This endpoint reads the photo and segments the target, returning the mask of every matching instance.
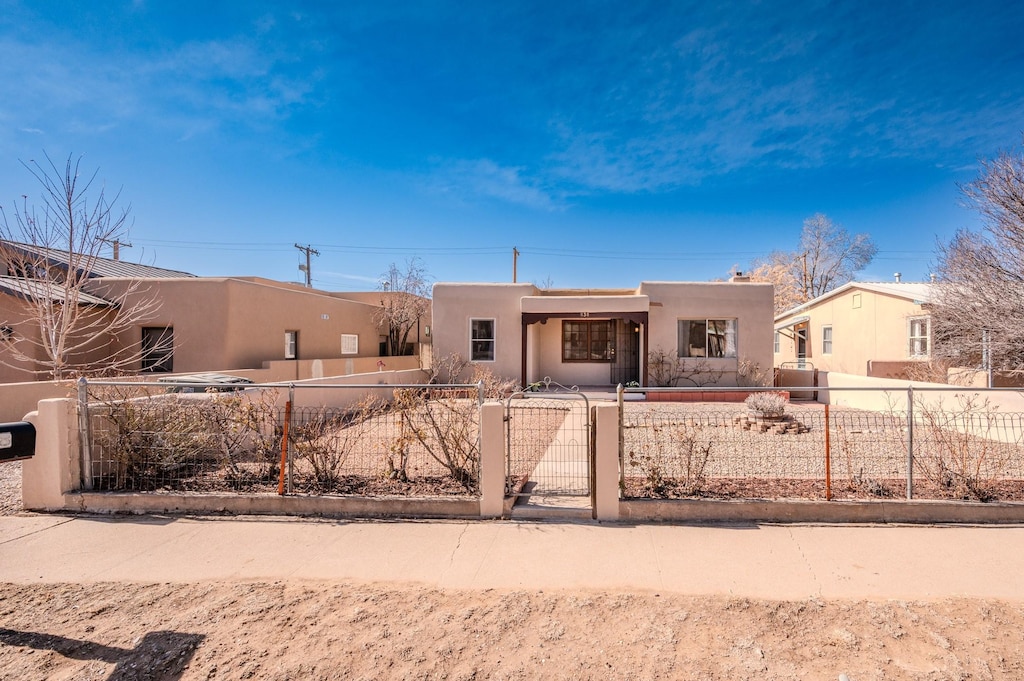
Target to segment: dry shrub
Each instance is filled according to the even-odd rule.
[[[299,424],[293,424],[289,432],[289,439],[293,444],[296,458],[307,462],[312,471],[315,482],[324,491],[330,491],[336,488],[342,479],[342,472],[351,452],[373,432],[373,419],[388,408],[384,402],[368,394],[351,409],[341,411],[321,406],[314,411]]]
[[[100,409],[101,423],[94,435],[94,443],[104,455],[115,463],[114,471],[106,477],[101,486],[113,489],[153,489],[161,487],[181,487],[185,480],[211,468],[225,468],[228,483],[237,486],[276,476],[276,455],[281,440],[275,405],[276,395],[273,391],[260,391],[254,394],[226,393],[203,395],[154,394],[139,387],[104,386],[91,394],[103,405]]]
[[[748,409],[766,417],[780,417],[784,415],[787,403],[785,396],[777,392],[758,392],[750,395],[744,401]]]
[[[1020,444],[1018,435],[1013,443],[999,442],[999,428],[1003,421],[988,399],[983,399],[976,395],[957,394],[952,408],[946,410],[941,399],[930,405],[919,397],[915,400],[916,448],[914,459],[916,469],[939,488],[958,498],[986,501],[993,498],[992,484],[1003,476],[1012,449]]]
[[[451,477],[468,491],[475,491],[478,485],[479,461],[478,421],[479,405],[475,389],[395,389],[393,407],[399,411],[402,427],[401,433],[392,444],[387,455],[389,467],[395,471],[394,475],[405,477],[409,446],[415,443],[421,446],[429,456],[446,469]]]
[[[643,426],[652,436],[652,442],[641,447],[641,452],[629,451],[626,464],[643,478],[645,491],[655,497],[682,496],[697,496],[707,491],[707,470],[713,446],[713,440],[701,424],[662,424],[648,423]]]
[[[722,370],[713,368],[706,359],[681,358],[673,351],[667,351],[661,348],[656,348],[648,354],[648,368],[650,382],[657,387],[676,387],[680,386],[695,387],[700,387],[717,384],[726,373]]]

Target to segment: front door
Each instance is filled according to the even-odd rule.
[[[639,324],[628,320],[620,319],[616,321],[616,341],[614,347],[614,355],[612,363],[610,380],[613,385],[626,385],[632,382],[639,382],[640,377],[639,354]]]
[[[799,368],[805,368],[807,355],[807,326],[805,325],[794,329],[796,341],[796,355]]]

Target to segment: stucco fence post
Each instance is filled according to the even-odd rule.
[[[620,473],[619,468],[619,405],[615,403],[599,403],[594,408],[595,427],[594,432],[595,444],[594,509],[596,519],[602,521],[616,521],[620,519],[619,488]]]
[[[26,420],[32,423],[36,430],[36,443],[34,456],[22,462],[22,493],[23,505],[26,510],[47,511],[58,511],[66,508],[65,494],[79,490],[81,485],[80,443],[76,400],[68,398],[39,400],[37,410],[27,415]]]
[[[482,405],[480,416],[481,442],[480,465],[480,516],[484,518],[496,518],[502,516],[504,504],[505,480],[505,468],[504,405],[499,402],[487,402]]]

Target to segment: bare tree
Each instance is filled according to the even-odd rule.
[[[825,215],[818,213],[806,219],[803,224],[798,251],[774,251],[765,258],[752,263],[751,277],[755,280],[772,282],[776,286],[775,312],[779,313],[828,292],[849,281],[873,260],[878,250],[868,234],[852,234]]]
[[[116,371],[138,362],[142,354],[141,343],[124,343],[123,333],[153,315],[158,306],[154,298],[148,297],[136,281],[112,293],[91,279],[102,248],[126,237],[129,208],[115,208],[119,194],[108,200],[102,187],[94,187],[97,172],[85,178],[80,174],[81,159],[69,158],[61,169],[47,155],[45,165],[32,161],[23,164],[42,187],[41,207],[30,205],[26,195],[10,217],[0,206],[0,264],[6,265],[2,282],[18,310],[2,324],[0,363],[57,380],[72,374]],[[95,199],[89,200],[90,190],[95,191]]]
[[[376,322],[387,330],[386,355],[393,356],[412,354],[412,347],[408,339],[413,329],[418,327],[420,320],[429,311],[430,302],[429,297],[430,291],[429,276],[421,260],[413,258],[406,261],[404,270],[393,262],[382,276],[381,290],[383,294],[381,300],[381,307],[376,316]]]
[[[982,215],[981,231],[959,230],[949,243],[938,245],[938,283],[934,288],[931,303],[933,357],[954,366],[1007,371],[1024,371],[1024,153],[1001,152],[996,159],[982,161],[978,178],[961,188],[967,203]]]

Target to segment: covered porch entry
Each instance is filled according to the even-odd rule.
[[[525,386],[548,377],[565,385],[588,385],[592,386],[626,384],[635,381],[641,385],[647,385],[648,375],[647,349],[649,328],[648,297],[640,295],[581,295],[577,296],[531,296],[522,298],[522,335],[521,382]]]

